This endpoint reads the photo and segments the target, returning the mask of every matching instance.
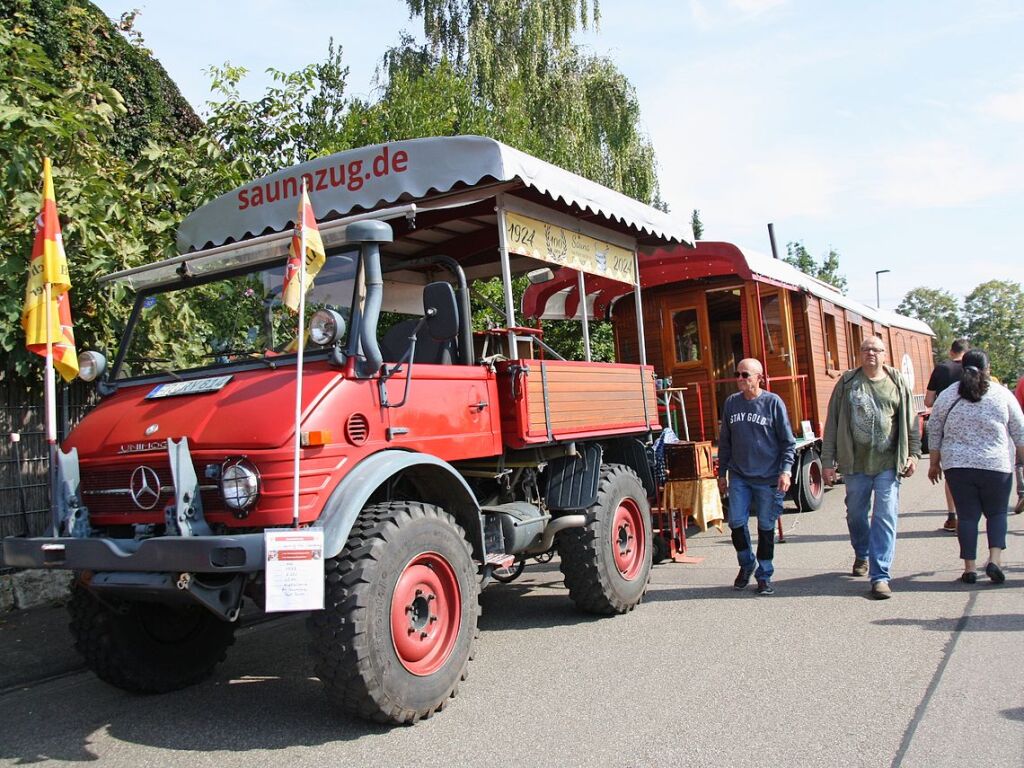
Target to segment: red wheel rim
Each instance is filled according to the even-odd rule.
[[[414,675],[423,676],[432,674],[442,667],[451,654],[458,636],[461,622],[461,592],[456,574],[450,563],[440,554],[429,552],[418,555],[408,563],[396,583],[391,604],[391,628],[394,647],[399,660],[405,669]]]
[[[641,510],[632,498],[625,498],[620,501],[615,513],[611,534],[612,549],[617,570],[624,579],[631,580],[637,577],[643,567],[646,550],[645,530]]]
[[[809,485],[811,492],[812,498],[819,498],[823,493],[823,480],[820,466],[816,462],[809,465],[808,472]]]

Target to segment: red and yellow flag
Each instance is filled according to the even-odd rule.
[[[36,229],[22,318],[22,326],[26,335],[27,350],[45,357],[47,353],[47,341],[51,342],[54,365],[67,382],[78,376],[79,369],[72,324],[69,295],[70,281],[56,204],[49,157],[44,158],[42,209],[36,220]],[[50,301],[46,300],[46,285],[50,285]]]
[[[303,292],[308,289],[325,262],[325,252],[312,207],[305,186],[303,185],[296,225],[294,230],[284,277],[283,296],[283,303],[293,311],[298,312],[300,288],[299,284],[300,262],[300,254],[305,246],[305,278]]]

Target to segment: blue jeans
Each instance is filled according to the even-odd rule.
[[[899,490],[900,480],[894,468],[874,475],[858,473],[844,475],[846,494],[847,520],[851,543],[857,559],[867,560],[869,564],[869,577],[872,582],[890,580],[890,567],[894,558],[899,500]],[[869,524],[869,509],[871,513]]]
[[[751,545],[751,540],[748,527],[752,502],[756,507],[758,531],[768,531],[773,538],[775,524],[782,512],[784,494],[777,489],[777,484],[772,482],[762,483],[752,482],[733,472],[729,472],[729,527],[735,531],[741,530],[745,548],[737,549],[737,556],[740,567],[749,570],[757,563],[755,578],[759,579],[770,580],[774,572],[771,556],[761,559],[756,557]]]

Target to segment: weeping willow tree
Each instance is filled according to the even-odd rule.
[[[463,78],[473,109],[467,111],[467,123],[504,142],[645,202],[659,202],[654,155],[650,142],[640,128],[640,108],[633,86],[608,58],[586,54],[573,44],[573,33],[600,24],[598,2],[570,0],[406,0],[411,16],[421,18],[426,43],[418,48],[408,37],[385,57],[387,80],[383,101],[388,102],[394,85],[431,77],[443,69]]]

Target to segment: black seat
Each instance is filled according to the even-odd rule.
[[[417,342],[413,362],[428,364],[453,364],[455,357],[454,340],[436,340],[431,337],[425,325],[417,335]],[[410,338],[420,320],[412,318],[400,322],[388,329],[379,344],[384,362],[397,363],[410,346]]]

